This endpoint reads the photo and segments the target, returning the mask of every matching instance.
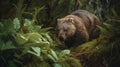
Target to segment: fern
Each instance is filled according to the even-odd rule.
[[[19,65],[23,67],[41,67],[55,67],[61,65],[62,67],[67,66],[71,66],[78,67],[75,65],[80,65],[79,61],[78,60],[69,58],[66,58],[70,56],[70,50],[64,50],[58,51],[54,49],[56,45],[56,44],[52,39],[50,35],[49,35],[51,27],[45,28],[40,27],[42,26],[35,25],[31,22],[34,22],[31,20],[25,19],[24,23],[21,29],[20,25],[20,21],[16,18],[12,20],[9,20],[10,24],[10,27],[9,25],[7,30],[5,26],[8,25],[8,20],[5,24],[1,24],[0,27],[3,29],[0,29],[1,33],[0,38],[0,53],[5,53],[0,56],[0,59],[2,59],[2,61],[5,61],[2,66],[5,66],[18,67]],[[78,62],[73,63],[72,60],[78,61]],[[7,58],[7,59],[4,55],[8,55]],[[7,38],[9,36],[12,39]],[[10,57],[8,57],[9,55],[7,54],[10,54]],[[31,60],[32,61],[27,61],[27,60]],[[2,40],[4,38],[5,40]],[[9,58],[10,60],[7,60]],[[5,64],[8,63],[8,65]],[[3,30],[4,28],[4,32]],[[6,38],[7,40],[6,42]],[[1,61],[0,63],[1,65]],[[10,58],[13,58],[11,59]],[[53,64],[50,64],[51,63]]]

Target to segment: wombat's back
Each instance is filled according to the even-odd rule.
[[[77,10],[73,12],[70,14],[77,16],[83,20],[85,25],[88,32],[91,37],[89,38],[96,38],[94,37],[99,36],[97,35],[99,31],[98,30],[96,26],[101,24],[99,18],[93,14],[85,10]]]

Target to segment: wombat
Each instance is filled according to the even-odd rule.
[[[93,39],[97,37],[98,37],[99,33],[99,28],[98,30],[97,25],[101,25],[101,23],[98,17],[91,13],[85,10],[77,10],[71,13],[71,14],[59,19],[57,19],[57,32],[58,36],[65,44],[66,45],[69,47],[76,46],[81,44],[85,42]]]

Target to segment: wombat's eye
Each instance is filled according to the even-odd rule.
[[[56,31],[59,31],[59,29],[56,29]]]
[[[64,31],[69,31],[66,29],[64,29]]]

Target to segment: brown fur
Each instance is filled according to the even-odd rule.
[[[74,12],[70,15],[65,16],[64,18],[58,19],[57,27],[58,31],[58,37],[65,42],[65,44],[69,46],[78,45],[94,38],[98,35],[98,30],[96,25],[100,25],[100,22],[98,18],[94,15],[84,10],[78,10]]]

